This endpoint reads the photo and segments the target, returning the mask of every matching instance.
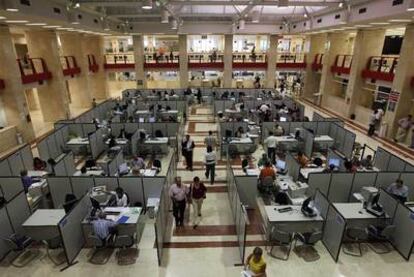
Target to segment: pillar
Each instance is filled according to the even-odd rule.
[[[137,88],[145,88],[147,87],[146,83],[146,79],[144,67],[145,60],[144,49],[144,40],[142,35],[134,35],[133,38],[134,57]]]
[[[16,59],[16,54],[15,49],[9,29],[7,26],[0,26],[0,59],[3,66],[0,66],[0,78],[5,81],[5,89],[0,91],[0,96],[3,103],[4,113],[9,126],[14,125],[21,134],[26,142],[32,141],[35,137],[33,126],[31,122],[30,116],[25,97],[24,88],[22,84],[20,71]]]
[[[106,100],[109,96],[106,79],[106,73],[103,67],[104,61],[104,51],[103,40],[101,36],[87,35],[82,36],[82,50],[87,62],[87,55],[94,55],[96,62],[99,67],[98,71],[94,73],[88,71],[87,77],[88,81],[88,85],[92,97],[98,100]]]
[[[54,122],[57,120],[66,119],[70,117],[68,93],[64,78],[59,55],[57,37],[54,31],[44,30],[31,30],[26,32],[26,36],[29,55],[32,58],[43,58],[47,65],[48,69],[52,74],[52,78],[37,88],[40,106],[44,121],[47,122]]]
[[[270,35],[269,38],[269,45],[266,57],[267,57],[267,63],[266,82],[265,87],[268,88],[275,88],[276,71],[277,59],[277,53],[278,39],[279,39],[278,35]]]
[[[400,56],[396,70],[392,86],[393,91],[400,93],[398,101],[394,104],[389,105],[384,117],[384,121],[388,123],[387,137],[392,137],[394,136],[398,126],[398,120],[410,114],[414,115],[413,102],[414,98],[413,93],[413,89],[411,86],[411,80],[414,76],[414,69],[412,62],[414,59],[414,26],[413,24],[407,25],[400,53]],[[395,105],[395,107],[391,106]]]
[[[322,67],[321,79],[319,89],[319,99],[317,102],[317,104],[341,114],[345,114],[345,103],[344,99],[336,98],[336,101],[332,101],[330,96],[338,96],[342,88],[341,84],[336,81],[335,76],[331,71],[331,66],[333,66],[335,62],[337,55],[350,54],[352,50],[352,47],[348,33],[343,32],[341,33],[328,33],[326,38],[327,40],[325,45],[324,56],[322,61],[323,69]]]
[[[72,103],[74,107],[83,108],[90,108],[92,101],[92,96],[91,91],[89,87],[88,76],[89,69],[87,57],[83,50],[81,42],[83,39],[83,34],[72,33],[63,33],[59,34],[61,45],[61,50],[62,56],[73,56],[76,60],[77,64],[81,70],[80,74],[76,75],[72,78],[70,77],[66,77],[68,82],[69,92],[71,96]]]
[[[347,109],[346,116],[349,116],[354,113],[357,105],[364,106],[370,109],[373,101],[373,96],[372,92],[365,89],[366,85],[365,80],[362,76],[362,72],[366,67],[370,57],[373,56],[380,56],[384,45],[385,33],[385,29],[380,29],[378,30],[359,30],[355,38],[354,47],[355,50],[353,54],[352,65],[346,95],[346,103],[348,104]],[[357,116],[356,120],[361,121]]]
[[[325,50],[325,46],[327,39],[327,34],[319,34],[317,35],[311,35],[309,38],[310,46],[309,51],[306,56],[306,61],[307,65],[305,77],[304,82],[304,97],[310,100],[314,100],[318,98],[314,96],[319,92],[320,81],[321,79],[321,72],[317,72],[312,69],[312,64],[316,55],[319,54],[324,54]]]
[[[181,33],[178,37],[179,43],[179,67],[180,87],[183,88],[187,88],[189,84],[188,77],[189,73],[188,68],[188,63],[187,42],[187,35],[183,35]]]
[[[223,79],[223,87],[226,88],[231,88],[232,86],[233,74],[233,67],[232,69],[233,61],[233,35],[231,34],[225,34],[224,37],[224,55],[223,60],[224,64]]]

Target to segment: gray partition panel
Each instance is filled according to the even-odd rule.
[[[336,210],[332,204],[329,207],[326,221],[324,227],[322,241],[324,245],[336,263],[338,260],[340,251],[345,230],[346,226],[346,222],[340,213]]]
[[[48,180],[48,184],[52,199],[53,205],[55,209],[62,208],[66,194],[71,194],[73,193],[70,181],[70,177],[48,177],[47,180]]]
[[[42,160],[47,161],[50,157],[49,151],[48,148],[47,139],[43,139],[41,142],[37,143],[37,146],[36,146],[38,150],[39,156]]]
[[[143,177],[142,180],[143,188],[144,202],[141,202],[146,205],[147,199],[151,197],[152,198],[160,198],[165,182],[165,177]],[[133,201],[132,204],[134,204]]]
[[[399,202],[392,196],[384,190],[380,190],[380,194],[379,198],[378,203],[381,204],[386,214],[391,218],[393,218]]]
[[[0,233],[2,238],[8,238],[14,233],[10,222],[8,217],[6,208],[4,207],[0,209]],[[1,261],[10,250],[9,245],[2,239],[0,239],[0,259]]]
[[[3,197],[7,200],[5,201],[9,201],[19,193],[24,190],[21,178],[19,177],[2,177],[0,180],[0,186],[3,192]]]
[[[30,208],[27,200],[26,193],[22,192],[19,194],[9,202],[7,203],[6,207],[8,215],[9,215],[10,221],[15,233],[22,235],[24,232],[22,225],[30,216],[31,212],[30,213]]]
[[[352,187],[352,186],[354,175],[353,173],[343,173],[337,172],[339,173],[332,173],[332,174],[329,191],[328,196],[329,201],[333,203],[334,202],[344,203],[348,202]]]
[[[14,176],[20,176],[20,172],[25,169],[20,152],[15,152],[7,158],[9,165],[11,169],[13,177]]]
[[[386,189],[389,185],[393,183],[399,178],[400,174],[399,172],[378,172],[377,174],[376,183],[376,187]]]
[[[94,132],[96,131],[96,127],[95,124],[82,124],[83,129],[83,133],[85,137],[89,134]],[[91,118],[90,122],[92,120]]]
[[[317,121],[317,126],[316,135],[320,136],[321,135],[329,135],[329,130],[330,126],[332,123],[325,121],[319,121],[318,123]]]
[[[414,242],[414,213],[407,207],[401,204],[399,204],[396,210],[393,222],[395,229],[392,235],[390,240],[392,244],[403,257],[407,260],[409,260],[413,250]]]
[[[54,159],[59,156],[62,152],[59,148],[57,144],[55,135],[53,134],[52,134],[46,139],[47,143],[50,157]]]
[[[24,166],[27,170],[32,170],[33,168],[33,156],[30,145],[27,145],[20,150],[21,156]]]
[[[343,152],[344,146],[345,141],[346,131],[344,128],[338,127],[337,129],[336,136],[334,138],[335,142],[334,144],[337,149],[341,152]]]
[[[327,218],[327,217],[329,206],[330,205],[328,200],[325,195],[320,192],[320,190],[317,190],[315,194],[314,201],[314,206],[318,211],[322,218],[326,220]]]
[[[414,166],[406,162],[404,170],[404,172],[414,172]]]
[[[86,196],[81,199],[71,211],[61,220],[59,224],[59,228],[68,265],[72,264],[76,257],[78,255],[85,243],[82,225],[81,223],[88,213],[90,206],[90,200]]]
[[[95,186],[106,186],[106,190],[109,191],[115,191],[118,186],[118,178],[116,177],[94,177],[94,180]]]
[[[355,134],[350,131],[346,130],[346,133],[342,151],[345,156],[349,159],[352,157],[356,136]]]
[[[72,176],[76,171],[75,165],[74,156],[72,152],[71,152],[67,154],[66,155],[64,159],[63,159],[65,167],[66,172],[66,176]]]
[[[246,208],[251,209],[255,209],[257,206],[257,201],[256,201],[258,193],[257,188],[257,177],[255,176],[234,176],[235,180],[237,191],[239,195],[241,202]]]
[[[119,136],[121,131],[124,127],[124,124],[120,123],[115,123],[111,124],[111,133],[113,136],[117,137]]]
[[[410,201],[414,201],[414,172],[408,172],[404,173],[401,173],[400,178],[401,179],[403,180],[404,186],[405,184],[408,188],[408,200]]]
[[[356,172],[354,176],[352,187],[351,194],[356,193],[360,192],[362,187],[369,186],[375,186],[375,182],[377,173],[375,172]],[[351,195],[350,196],[349,201],[352,202],[358,201]]]
[[[380,147],[378,147],[376,152],[374,162],[374,166],[381,170],[382,171],[386,171],[388,168],[389,161],[391,157],[391,156],[389,152]]]
[[[400,171],[400,172],[404,170],[406,162],[400,158],[396,156],[392,155],[391,155],[388,166],[387,171]]]
[[[299,176],[300,170],[300,165],[295,158],[289,151],[286,156],[286,161],[288,172],[289,175],[292,176],[293,180],[296,181],[297,181]]]
[[[314,138],[314,134],[311,132],[307,130],[304,130],[305,137],[304,154],[308,157],[312,157],[313,150]]]
[[[63,161],[66,159],[62,159],[54,166],[55,176],[68,176],[66,172],[65,162]]]
[[[337,135],[337,131],[339,127],[340,128],[337,124],[333,123],[332,122],[329,126],[329,136],[335,139],[336,139]]]
[[[11,170],[8,162],[6,158],[5,160],[1,161],[0,164],[0,176],[12,176],[12,172]]]
[[[314,195],[316,192],[318,190],[325,195],[328,195],[330,182],[331,178],[331,174],[321,173],[310,173],[308,179],[309,190],[310,195]]]
[[[94,187],[94,179],[90,177],[71,177],[70,179],[72,187],[73,193],[77,198],[77,199],[81,199],[88,191]]]
[[[167,128],[167,132],[169,137],[177,136],[179,131],[179,124],[177,123],[168,123],[166,124]]]
[[[145,202],[143,190],[142,179],[138,177],[122,177],[124,178],[119,178],[119,187],[123,188],[123,189],[128,195],[130,202],[134,207],[136,202],[140,202],[143,206]]]

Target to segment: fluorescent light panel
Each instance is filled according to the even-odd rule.
[[[4,22],[9,23],[27,23],[30,21],[24,20],[7,20]]]
[[[48,24],[44,23],[28,23],[25,25],[30,26],[45,26]]]
[[[402,23],[407,23],[412,21],[409,19],[392,19],[390,20],[389,21],[389,22]]]

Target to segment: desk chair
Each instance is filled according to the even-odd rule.
[[[135,232],[132,236],[130,235],[118,235],[115,239],[114,243],[114,247],[118,248],[116,255],[118,261],[118,265],[129,265],[134,264],[138,255],[137,236]],[[135,243],[135,247],[133,249],[132,247]]]
[[[28,249],[32,242],[31,238],[26,236],[21,237],[16,234],[12,234],[9,238],[5,238],[3,239],[10,249],[14,254],[14,257],[12,257],[11,264],[15,267],[22,268],[28,264],[40,255],[40,250],[36,249]]]
[[[348,243],[344,243],[344,247],[342,249],[344,254],[345,254],[358,257],[362,257],[362,253],[361,244],[362,242],[367,240],[368,239],[368,235],[364,229],[357,227],[347,227],[345,233],[345,237]],[[352,244],[357,244],[358,248],[358,252],[353,252],[346,248],[346,246]]]
[[[42,242],[44,245],[46,249],[46,252],[48,257],[52,262],[54,264],[57,266],[61,265],[66,261],[65,254],[62,248],[61,247],[61,242],[58,246],[54,247],[50,242],[51,241],[43,240]],[[51,250],[56,250],[54,249],[58,249],[59,251],[56,255],[52,255]]]
[[[109,236],[104,240],[100,239],[99,237],[94,234],[90,233],[87,239],[91,242],[94,249],[93,252],[88,261],[93,264],[99,265],[103,265],[107,263],[109,260],[111,256],[113,251],[109,252],[109,253],[105,251],[109,249],[106,247],[110,244],[111,240],[111,236]]]
[[[367,245],[377,254],[386,254],[391,252],[393,247],[389,247],[389,241],[391,237],[395,230],[396,226],[394,225],[389,225],[384,228],[379,227],[377,226],[371,225],[365,229],[369,239],[371,240],[371,239],[380,244],[385,250],[380,250],[375,247],[371,242]]]
[[[313,230],[313,232],[309,233],[296,233],[295,236],[294,250],[297,254],[305,259],[305,261],[310,262],[315,261],[321,259],[318,253],[314,247],[312,246],[322,239],[323,235],[323,234],[322,230]],[[301,248],[297,247],[297,242],[298,240],[302,242]]]
[[[270,244],[270,251],[268,251],[268,254],[274,258],[285,261],[287,261],[290,255],[291,249],[292,251],[293,237],[293,233],[289,233],[281,230],[278,230],[276,226],[272,226],[271,229],[270,233],[268,235],[268,240]],[[284,250],[281,257],[278,255],[273,253],[274,247],[278,247],[279,249],[286,248],[287,246],[287,250]]]

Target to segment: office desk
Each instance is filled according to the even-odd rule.
[[[102,170],[88,170],[86,173],[87,176],[104,176],[105,172]],[[73,176],[83,176],[80,174],[82,174],[80,170],[79,170],[75,172]]]
[[[281,190],[282,191],[286,192],[290,200],[293,205],[301,205],[306,198],[307,198],[305,194],[309,186],[305,183],[300,183],[300,186],[293,180],[291,176],[285,175],[278,175],[276,179],[276,183],[277,185]]]
[[[46,176],[47,174],[48,176],[48,172],[46,171],[28,170],[28,176],[37,178],[41,178]]]
[[[367,212],[363,207],[363,203],[333,203],[334,206],[338,211],[345,219],[347,223],[347,227],[348,226],[363,228],[367,227],[370,225],[381,225],[386,222],[389,218],[388,214],[384,217],[377,217]]]
[[[25,233],[33,239],[38,241],[45,240],[49,240],[60,236],[58,226],[59,222],[63,219],[65,215],[65,211],[62,209],[38,209],[21,225],[25,231]]]
[[[234,150],[238,153],[250,153],[254,152],[254,144],[252,139],[248,137],[246,138],[232,138],[226,146],[229,147],[226,149],[232,149],[233,152]]]
[[[301,168],[300,170],[300,174],[306,179],[308,179],[310,173],[318,173],[323,172],[325,168],[321,167],[317,167],[315,168]]]
[[[281,230],[288,232],[311,232],[315,229],[322,229],[323,223],[324,222],[323,218],[319,214],[315,217],[305,217],[301,211],[301,206],[286,205],[288,206],[265,206],[265,211],[267,218],[269,224],[277,226]],[[290,207],[294,210],[287,212],[281,213],[276,210],[287,207]],[[270,228],[267,230],[270,231]]]
[[[148,110],[138,110],[134,113],[137,115],[144,116],[152,114],[151,115],[153,114]]]
[[[146,139],[143,145],[144,148],[148,150],[149,148],[149,152],[152,153],[160,153],[164,154],[168,153],[168,146],[169,138],[167,137],[160,137],[158,138],[154,138]]]
[[[85,146],[89,145],[89,140],[88,138],[76,137],[78,138],[73,138],[69,140],[66,144],[68,146]]]
[[[127,145],[127,144],[129,140],[124,138],[117,138],[115,139],[116,145],[124,146]],[[105,142],[106,145],[109,145],[110,139],[107,139]]]

